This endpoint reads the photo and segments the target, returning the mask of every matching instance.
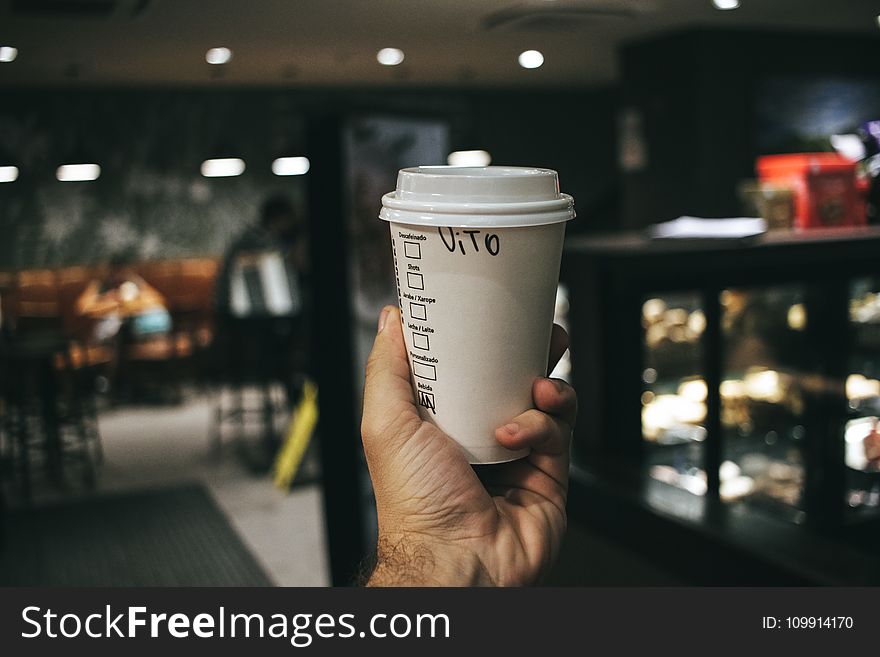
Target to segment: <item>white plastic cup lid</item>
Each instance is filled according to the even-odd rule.
[[[398,175],[396,191],[383,195],[380,219],[396,223],[429,226],[498,227],[534,226],[565,222],[575,217],[572,197],[559,192],[557,172],[549,169],[493,166],[483,167],[423,166],[401,169]]]

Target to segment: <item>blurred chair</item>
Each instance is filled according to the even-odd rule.
[[[0,331],[8,333],[15,322],[14,314],[17,303],[14,297],[16,287],[15,284],[15,275],[10,272],[0,272]]]
[[[113,357],[112,349],[106,345],[94,344],[91,335],[92,321],[77,311],[77,301],[92,280],[100,279],[106,275],[106,266],[100,265],[95,267],[81,266],[71,266],[59,269],[56,273],[60,317],[62,329],[69,342],[67,350],[57,353],[55,367],[62,375],[59,379],[61,387],[59,418],[62,426],[72,426],[85,449],[91,450],[97,463],[103,462],[103,449],[97,422],[97,410],[95,390],[98,377],[105,376]]]
[[[69,366],[58,367],[58,362],[65,350],[65,343],[45,336],[26,336],[5,343],[0,354],[3,370],[2,391],[4,411],[3,430],[6,437],[6,458],[12,477],[18,480],[21,494],[27,504],[31,501],[34,476],[40,465],[52,484],[65,487],[69,482],[67,463],[74,462],[78,465],[82,483],[90,488],[96,484],[96,469],[102,458],[101,443],[93,407],[88,407]]]
[[[185,362],[188,376],[202,386],[205,382],[205,373],[208,366],[209,347],[214,339],[214,322],[213,313],[214,291],[219,265],[217,259],[204,258],[182,260],[180,263],[179,280],[174,293],[168,300],[178,341],[184,339],[189,344],[190,352]]]
[[[16,332],[47,331],[61,332],[62,327],[59,292],[56,271],[48,269],[21,270],[16,274],[14,298],[15,308],[13,312],[15,319]]]
[[[74,266],[60,269],[57,273],[58,297],[62,327],[65,333],[73,339],[79,342],[88,342],[91,325],[90,321],[77,312],[76,304],[79,297],[84,292],[90,281],[100,277],[100,272],[95,269],[83,266]]]
[[[277,341],[273,334],[276,329],[276,318],[228,318],[217,319],[217,334],[211,349],[212,378],[217,392],[215,418],[210,437],[211,450],[217,455],[221,452],[227,428],[231,429],[232,439],[247,462],[256,471],[266,471],[270,468],[281,439],[279,422],[296,400],[289,397],[291,388],[289,379],[297,379],[297,385],[302,384],[297,374],[286,370],[286,365],[280,362],[274,347]],[[256,441],[248,441],[249,435],[256,434]]]
[[[102,454],[97,425],[93,380],[84,380],[81,376],[89,357],[75,357],[86,348],[66,331],[59,273],[52,270],[23,270],[14,275],[12,288],[5,297],[9,298],[8,311],[14,322],[9,331],[4,330],[0,350],[3,371],[0,386],[3,408],[4,457],[8,470],[19,480],[23,499],[30,501],[34,466],[41,458],[51,479],[57,483],[63,483],[64,461],[77,460],[82,466],[83,481],[88,487],[95,484],[95,467]],[[76,276],[64,276],[65,284]]]
[[[216,259],[206,258],[184,260],[180,262],[178,286],[171,298],[172,309],[177,315],[182,327],[189,329],[202,329],[211,327],[214,290],[219,267],[219,263]]]

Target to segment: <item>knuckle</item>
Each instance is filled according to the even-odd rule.
[[[528,421],[528,425],[535,436],[539,436],[543,440],[550,438],[556,431],[556,426],[554,420],[546,413],[536,409],[527,412]]]
[[[551,436],[558,432],[558,424],[554,418],[548,414],[542,413],[541,416],[540,423],[541,433]]]

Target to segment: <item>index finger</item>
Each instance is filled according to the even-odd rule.
[[[577,416],[578,405],[576,392],[569,384],[560,379],[539,378],[534,382],[532,393],[536,408],[541,411],[560,418],[573,427]]]
[[[570,343],[569,336],[563,327],[554,323],[552,329],[548,363],[548,368],[547,373],[551,373],[568,348]]]

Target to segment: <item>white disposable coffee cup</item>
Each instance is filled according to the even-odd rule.
[[[543,168],[494,167],[417,167],[400,170],[395,191],[383,196],[380,218],[390,223],[399,301],[413,388],[421,417],[437,426],[460,444],[471,464],[507,462],[527,455],[529,450],[513,451],[504,448],[495,440],[495,430],[533,406],[532,389],[535,378],[546,375],[556,292],[566,222],[574,217],[573,198],[559,192],[557,172]]]

